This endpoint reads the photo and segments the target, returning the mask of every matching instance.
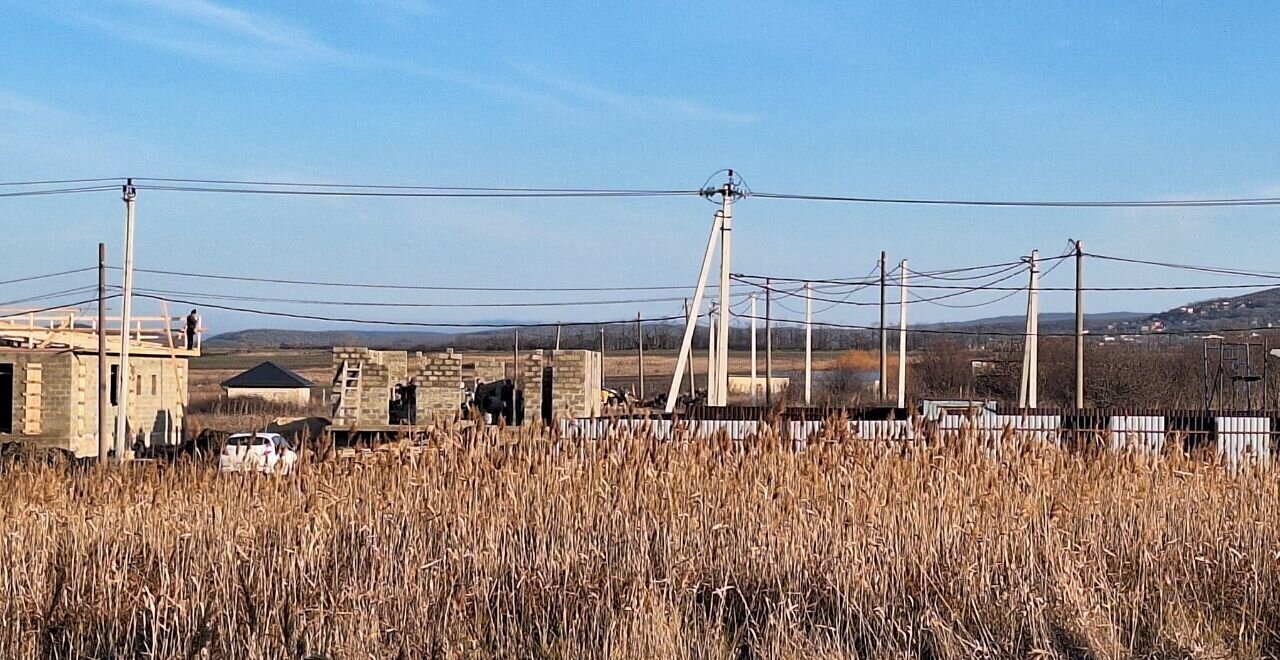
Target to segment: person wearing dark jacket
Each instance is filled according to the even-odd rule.
[[[199,326],[200,319],[196,309],[192,309],[185,322],[186,346],[187,350],[194,350],[196,347],[196,338]]]

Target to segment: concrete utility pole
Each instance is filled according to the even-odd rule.
[[[130,333],[132,301],[136,190],[130,177],[122,189],[122,198],[126,207],[125,248],[124,262],[120,362],[117,373],[117,403],[116,432],[114,444],[115,455],[118,460],[123,459],[128,446],[128,403],[130,388],[129,361]]]
[[[766,361],[765,372],[765,402],[767,407],[772,407],[772,376],[773,372],[772,351],[771,312],[771,280],[766,279],[765,292],[765,323]]]
[[[886,254],[883,250],[880,255],[879,265],[880,275],[880,292],[879,359],[879,378],[878,393],[880,401],[887,401],[888,393],[888,361],[887,302],[887,267]]]
[[[706,288],[706,282],[723,220],[721,211],[716,211],[700,270],[699,277],[695,290],[693,301],[688,310],[685,330],[664,412],[670,413],[674,410],[684,370],[689,363],[693,336],[696,329]]]
[[[711,303],[709,314],[707,385],[707,405],[716,405],[719,398],[719,385],[718,348],[717,344],[718,336],[719,311],[715,303]]]
[[[637,313],[636,322],[637,344],[638,391],[639,400],[643,400],[645,396],[645,376],[644,353],[644,340],[642,319],[640,313]]]
[[[716,344],[719,351],[717,355],[716,391],[717,395],[712,405],[727,406],[727,397],[729,366],[730,293],[731,285],[730,276],[731,258],[732,204],[736,191],[733,170],[728,171],[728,180],[720,190],[722,201],[721,245],[718,320]]]
[[[600,329],[600,356],[599,379],[600,388],[605,388],[605,363],[606,343],[605,326],[602,325]]]
[[[1075,303],[1076,330],[1075,335],[1075,406],[1077,410],[1082,410],[1085,406],[1084,350],[1085,342],[1085,327],[1083,285],[1083,246],[1082,241],[1074,241],[1076,268]]]
[[[106,248],[104,243],[98,243],[98,289],[97,330],[98,338],[98,409],[97,431],[98,437],[98,464],[106,464],[110,445],[107,417],[109,408],[108,379],[109,370],[107,362],[106,331]]]
[[[561,334],[562,328],[559,324],[556,327],[555,343],[554,350],[559,351],[561,348]]]
[[[812,383],[812,288],[810,282],[805,282],[804,287],[806,303],[805,314],[805,405],[811,405]]]
[[[1019,404],[1021,408],[1038,407],[1038,290],[1038,250],[1033,250],[1028,260],[1029,266],[1029,279],[1026,327],[1024,341],[1024,351]]]
[[[688,371],[689,385],[688,389],[690,398],[695,397],[695,383],[693,361],[691,358],[688,362]],[[688,298],[684,300],[683,313],[687,316],[689,313],[689,303]]]
[[[755,293],[750,296],[750,314],[751,318],[750,333],[750,377],[751,405],[755,407],[758,403],[757,382],[757,297]]]
[[[908,282],[908,260],[902,260],[899,269],[900,306],[898,360],[897,403],[897,408],[905,408],[906,402],[907,335]]]

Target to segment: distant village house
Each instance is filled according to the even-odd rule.
[[[257,398],[273,402],[297,404],[305,406],[310,402],[311,394],[314,383],[292,371],[273,362],[266,361],[223,382],[222,386],[225,390],[228,398]]]

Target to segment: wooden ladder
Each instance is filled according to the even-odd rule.
[[[353,364],[349,360],[344,360],[337,376],[338,399],[334,412],[334,418],[349,422],[354,422],[358,419],[360,404],[360,397],[363,365],[360,361]]]

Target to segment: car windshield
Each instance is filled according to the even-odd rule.
[[[253,437],[246,435],[241,436],[231,436],[226,443],[230,446],[265,446],[271,444],[271,438],[264,436],[259,436]]]

